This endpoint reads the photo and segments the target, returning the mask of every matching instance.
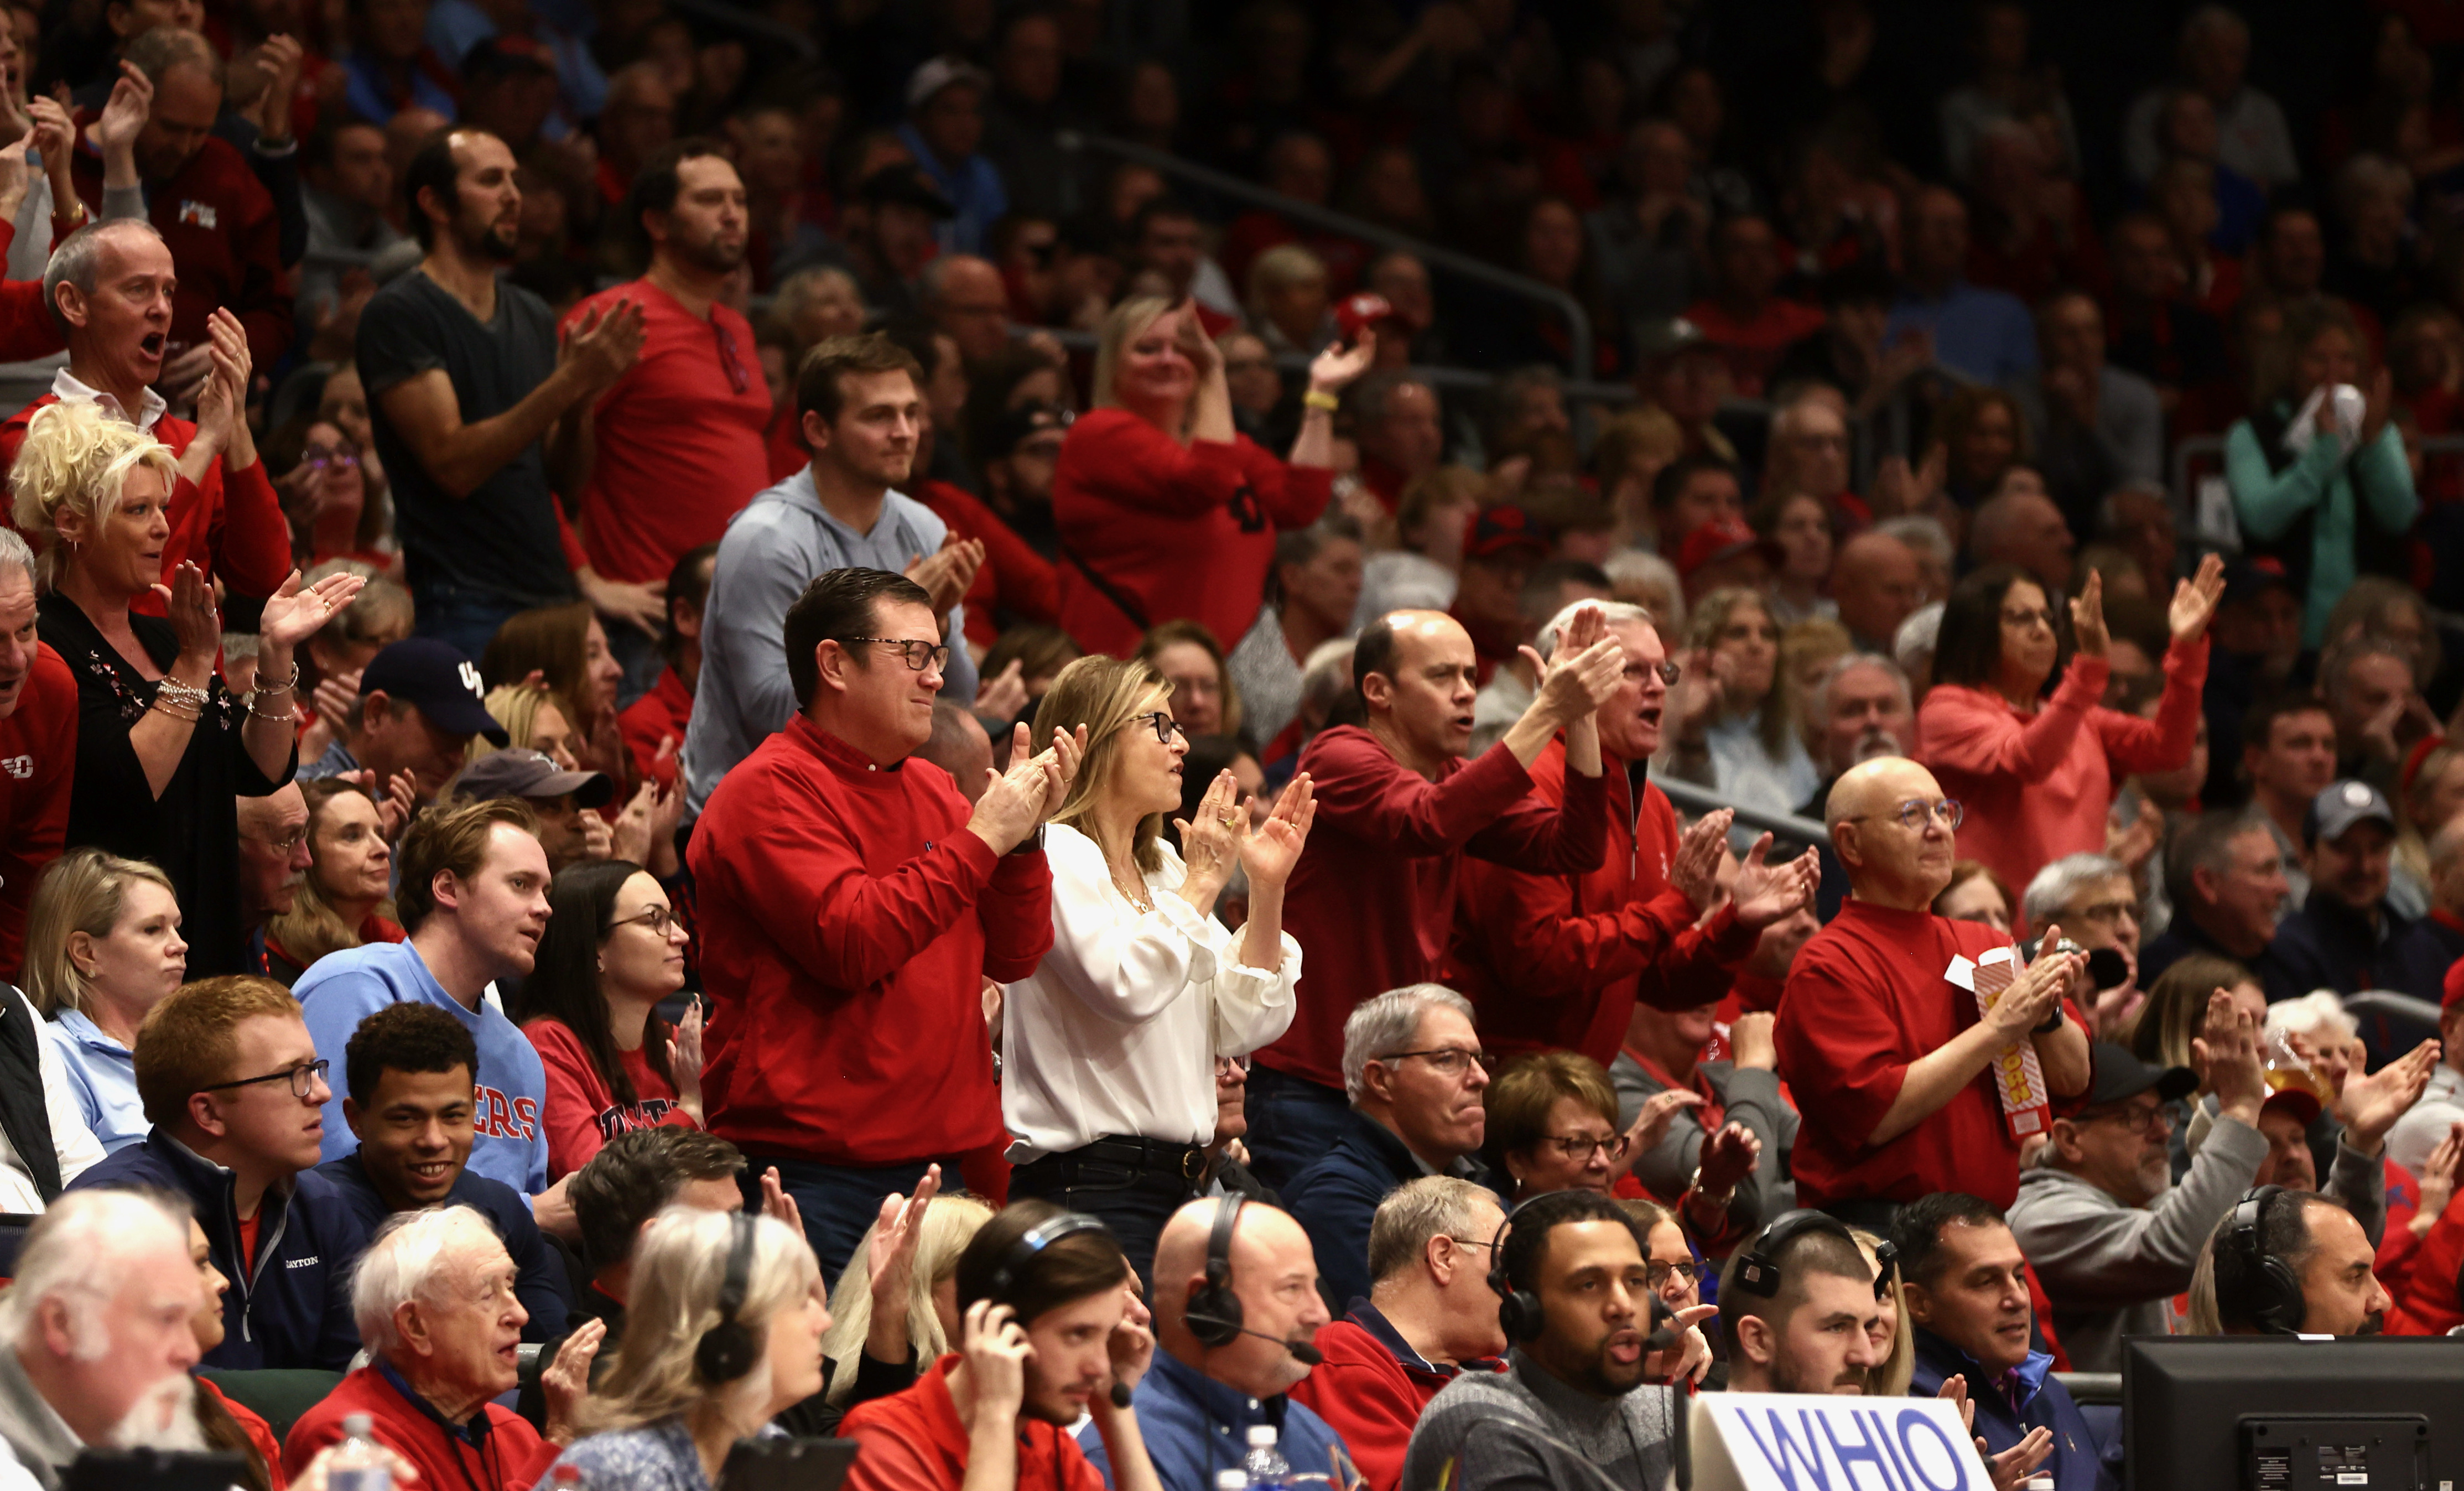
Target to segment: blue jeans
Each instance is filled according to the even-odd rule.
[[[1244,1103],[1249,1129],[1244,1141],[1251,1157],[1250,1170],[1259,1179],[1279,1190],[1353,1129],[1352,1109],[1342,1091],[1260,1065],[1251,1066]]]
[[[1067,1154],[1050,1156],[1014,1168],[1010,1182],[1011,1200],[1044,1197],[1067,1209],[1093,1216],[1107,1224],[1152,1299],[1154,1256],[1161,1229],[1178,1208],[1197,1194],[1191,1182],[1176,1173],[1153,1167],[1135,1167]]]
[[[816,1255],[825,1285],[832,1286],[879,1213],[882,1200],[892,1193],[912,1195],[932,1160],[882,1167],[847,1167],[797,1158],[750,1154],[740,1183],[748,1208],[759,1208],[763,1172],[776,1166],[783,1191],[797,1202],[806,1237]],[[939,1158],[946,1190],[961,1188],[956,1155]]]
[[[447,584],[437,584],[415,591],[415,635],[449,643],[473,663],[480,660],[489,642],[507,620],[528,607],[517,602],[492,594]]]

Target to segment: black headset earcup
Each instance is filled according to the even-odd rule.
[[[1545,1311],[1537,1296],[1529,1291],[1507,1289],[1501,1292],[1499,1314],[1501,1327],[1510,1342],[1525,1343],[1536,1339],[1546,1327]]]
[[[2281,1334],[2298,1334],[2306,1321],[2307,1302],[2300,1281],[2291,1266],[2282,1260],[2272,1255],[2264,1258],[2257,1285],[2259,1306],[2255,1313],[2257,1325]]]
[[[1238,1340],[1243,1322],[1243,1307],[1238,1297],[1226,1283],[1208,1283],[1192,1295],[1185,1312],[1185,1322],[1191,1334],[1200,1345],[1212,1348],[1229,1347]]]
[[[733,1382],[748,1374],[755,1364],[758,1348],[752,1331],[738,1322],[727,1320],[708,1330],[696,1346],[694,1359],[697,1370],[704,1379],[714,1384]]]

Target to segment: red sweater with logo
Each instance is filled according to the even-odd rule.
[[[698,1127],[677,1101],[675,1088],[651,1067],[642,1047],[618,1053],[626,1072],[635,1085],[636,1102],[620,1105],[579,1037],[561,1021],[541,1017],[520,1027],[541,1058],[546,1082],[542,1119],[549,1140],[549,1178],[551,1183],[583,1166],[606,1142],[634,1129],[665,1126]]]
[[[1308,952],[1308,965],[1296,989],[1297,1012],[1287,1034],[1256,1055],[1269,1068],[1340,1089],[1344,1021],[1358,1003],[1385,991],[1438,976],[1448,952],[1459,875],[1466,859],[1476,857],[1540,872],[1585,872],[1600,864],[1606,833],[1606,778],[1569,775],[1561,803],[1533,793],[1533,778],[1501,742],[1471,761],[1448,760],[1432,780],[1404,766],[1366,729],[1343,725],[1313,738],[1297,766],[1312,778],[1317,811],[1309,843],[1287,888],[1284,927]]]
[[[20,982],[28,908],[42,870],[63,851],[77,738],[78,698],[76,681],[66,663],[48,644],[38,644],[15,711],[0,722],[0,979]]]
[[[1072,425],[1057,460],[1052,502],[1055,521],[1066,553],[1060,571],[1061,626],[1090,651],[1129,656],[1147,628],[1169,620],[1194,619],[1207,625],[1227,650],[1253,625],[1261,606],[1278,531],[1314,523],[1331,495],[1331,471],[1289,466],[1244,437],[1183,445],[1126,409],[1108,407],[1091,410]]]
[[[798,1156],[838,1165],[875,1166],[954,1154],[1001,1141],[1004,1134],[980,1005],[981,981],[1016,982],[1033,972],[1052,944],[1049,869],[1040,849],[1001,857],[964,828],[973,809],[944,770],[916,756],[882,769],[800,714],[727,775],[710,798],[688,849],[697,893],[705,988],[714,1005],[702,1079],[707,1128],[750,1152]]]
[[[1679,837],[1673,807],[1661,789],[1645,780],[1639,812],[1624,762],[1606,756],[1606,850],[1598,866],[1579,873],[1540,875],[1476,861],[1465,865],[1457,904],[1452,984],[1476,1003],[1484,1045],[1505,1056],[1555,1048],[1578,1051],[1606,1066],[1616,1058],[1637,1000],[1661,1009],[1691,1009],[1724,999],[1731,984],[1727,966],[1751,954],[1759,934],[1739,925],[1732,907],[1724,906],[1702,925],[1693,905],[1667,878]],[[1535,796],[1552,805],[1563,800],[1567,774],[1563,737],[1551,742],[1529,769]]]

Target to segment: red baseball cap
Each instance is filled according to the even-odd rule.
[[[1755,548],[1765,548],[1767,557],[1771,557],[1764,540],[1741,520],[1731,517],[1722,517],[1704,523],[1689,534],[1681,545],[1675,566],[1681,578],[1689,577],[1704,565],[1730,558]]]
[[[1480,510],[1465,538],[1463,553],[1467,559],[1485,559],[1519,551],[1545,556],[1553,541],[1546,527],[1522,508],[1511,504],[1497,504]]]
[[[1356,343],[1363,330],[1394,316],[1394,307],[1383,296],[1370,292],[1362,292],[1347,297],[1336,306],[1334,313],[1341,335],[1346,343]]]
[[[2464,1002],[2464,959],[2458,959],[2449,970],[2445,977],[2443,989],[2442,1010],[2453,1008]]]

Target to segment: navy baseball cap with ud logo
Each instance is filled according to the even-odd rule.
[[[428,720],[451,735],[482,735],[500,749],[510,742],[506,729],[485,708],[481,677],[477,667],[450,644],[429,638],[411,638],[386,645],[364,666],[359,689],[363,698],[379,691],[415,706]]]
[[[2379,821],[2392,833],[2397,829],[2396,818],[2387,798],[2375,787],[2364,781],[2350,778],[2333,782],[2314,798],[2305,823],[2305,841],[2313,845],[2321,841],[2338,842],[2350,828],[2365,821]]]

